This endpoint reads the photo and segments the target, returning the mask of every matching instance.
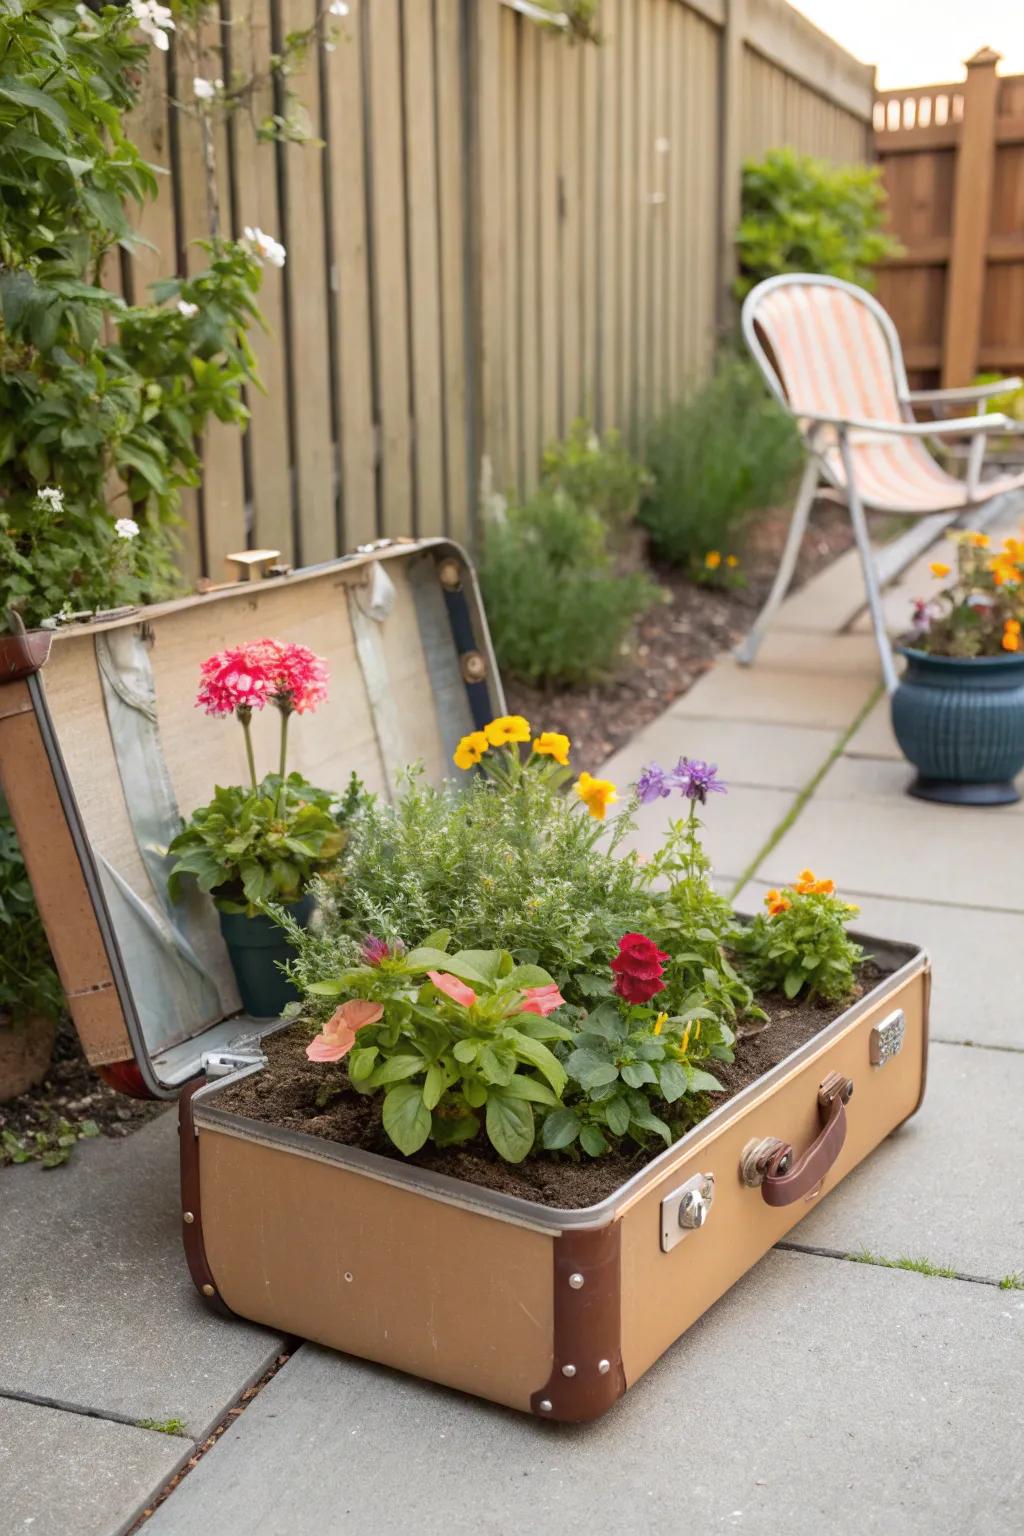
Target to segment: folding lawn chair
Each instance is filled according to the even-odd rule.
[[[951,523],[996,496],[1024,486],[1024,473],[981,480],[988,435],[1020,431],[1020,425],[999,414],[981,414],[984,400],[1021,384],[1018,378],[954,389],[910,391],[898,335],[891,319],[874,297],[855,285],[828,276],[789,273],[765,280],[749,293],[741,310],[744,339],[773,393],[796,420],[807,451],[807,461],[780,565],[769,597],[737,655],[741,663],[752,664],[766,630],[789,587],[811,508],[821,483],[848,508],[862,562],[867,597],[887,691],[892,692],[898,681],[864,514],[866,509],[921,516],[947,512]],[[955,478],[931,455],[927,438],[970,436],[965,479]],[[980,414],[923,421],[914,420],[914,405],[940,409],[957,403]]]

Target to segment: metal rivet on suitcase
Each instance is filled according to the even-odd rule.
[[[582,1288],[585,1282],[583,1274],[575,1272],[568,1277],[568,1283],[570,1287],[577,1290]]]
[[[573,1378],[576,1374],[576,1368],[574,1364],[568,1363],[561,1368],[562,1375],[567,1378]]]
[[[183,1221],[187,1224],[192,1224],[194,1221],[194,1214],[190,1211],[185,1211],[183,1214]]]
[[[202,1286],[202,1293],[204,1296],[211,1297],[215,1295],[215,1287],[211,1284],[207,1283]]]

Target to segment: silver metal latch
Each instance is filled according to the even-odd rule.
[[[692,1232],[703,1226],[708,1218],[714,1195],[714,1175],[710,1173],[700,1173],[693,1176],[663,1199],[661,1203],[661,1249],[667,1253]]]
[[[247,1052],[223,1050],[204,1052],[201,1057],[202,1072],[209,1078],[220,1078],[249,1067],[266,1065],[267,1057],[261,1052],[255,1051]]]
[[[870,1037],[870,1062],[876,1067],[881,1067],[900,1052],[904,1041],[906,1029],[905,1015],[903,1009],[897,1009],[871,1030]]]

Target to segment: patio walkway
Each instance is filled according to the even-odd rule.
[[[834,567],[787,604],[752,671],[724,659],[683,699],[607,765],[608,775],[627,783],[645,762],[687,754],[716,759],[732,790],[707,808],[710,850],[724,885],[741,885],[740,907],[755,909],[766,887],[810,865],[862,906],[865,931],[925,943],[936,967],[928,1093],[920,1114],[885,1143],[667,1353],[644,1381],[596,1425],[573,1428],[544,1424],[303,1344],[145,1525],[146,1536],[334,1536],[437,1536],[671,1531],[860,1536],[1014,1536],[1021,1529],[1024,1342],[1024,1221],[1020,1195],[1024,1150],[1024,1021],[1019,994],[1024,920],[1024,809],[957,810],[915,802],[901,793],[909,776],[890,734],[872,641],[850,618]],[[41,1536],[112,1536],[122,1530],[244,1388],[275,1361],[282,1341],[260,1330],[211,1318],[194,1299],[179,1252],[174,1129],[169,1115],[124,1142],[82,1146],[70,1170],[0,1172],[0,1474],[6,1530]],[[888,600],[899,623],[908,600],[930,586],[924,555]],[[655,839],[664,803],[642,812],[639,840]],[[953,1278],[887,1267],[902,1258],[953,1271]],[[174,1435],[137,1427],[139,1419],[180,1421]]]

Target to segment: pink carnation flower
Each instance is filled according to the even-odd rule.
[[[565,1003],[556,983],[551,983],[545,986],[528,988],[524,990],[524,1000],[511,1011],[515,1013],[530,1013],[546,1017]]]
[[[329,676],[325,662],[305,646],[265,638],[215,654],[202,663],[197,705],[218,716],[234,713],[240,708],[262,709],[268,700],[286,713],[309,713],[326,699]]]
[[[384,1012],[382,1005],[367,1000],[351,999],[339,1007],[323,1026],[321,1035],[316,1037],[307,1047],[306,1055],[313,1062],[334,1062],[342,1059],[352,1048],[355,1043],[357,1032],[363,1027],[379,1022]]]

